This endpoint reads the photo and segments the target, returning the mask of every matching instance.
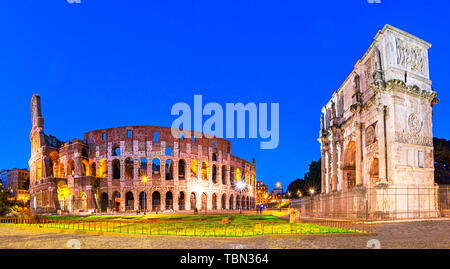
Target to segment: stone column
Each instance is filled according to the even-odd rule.
[[[331,157],[332,161],[331,166],[332,170],[331,177],[332,175],[331,180],[332,184],[331,185],[331,191],[337,191],[338,179],[338,160],[337,147],[336,142],[333,142],[331,146]]]
[[[377,109],[377,132],[376,136],[378,141],[378,149],[379,155],[378,153],[379,165],[379,182],[382,183],[386,183],[387,181],[386,168],[386,152],[387,150],[385,146],[386,145],[385,132],[385,128],[384,109],[381,105]]]
[[[326,154],[324,150],[322,150],[322,154],[321,169],[321,192],[324,193],[326,192],[325,185],[325,178],[326,174],[325,167],[325,154]]]
[[[164,211],[166,209],[165,205],[166,206],[165,202],[166,196],[166,191],[161,191],[160,196],[160,211]]]
[[[120,211],[123,212],[125,211],[126,207],[126,201],[125,192],[121,191],[120,192],[120,196],[121,194],[120,201]]]
[[[356,142],[355,144],[356,148],[355,152],[356,156],[355,158],[356,174],[356,186],[361,185],[362,183],[362,163],[363,159],[362,152],[362,132],[361,130],[362,126],[360,122],[358,121],[359,122],[355,122],[356,138]]]

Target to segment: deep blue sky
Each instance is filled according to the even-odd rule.
[[[269,102],[280,102],[280,144],[276,150],[259,150],[259,139],[232,140],[232,153],[250,161],[255,156],[257,164],[257,177],[273,188],[276,181],[281,181],[284,187],[307,171],[309,162],[320,157],[320,146],[317,140],[320,122],[320,110],[351,71],[354,65],[370,45],[376,33],[386,24],[391,24],[433,44],[429,52],[431,80],[440,100],[434,110],[434,136],[450,139],[449,119],[450,6],[448,1],[395,1],[381,0],[382,4],[369,4],[366,0],[339,1],[155,1],[81,0],[81,4],[70,4],[65,0],[16,0],[0,2],[0,168],[26,167],[30,155],[29,132],[31,127],[29,106],[32,93],[37,92],[41,97],[46,132],[64,140],[83,137],[84,132],[97,129],[128,125],[153,125],[170,126],[174,118],[169,112],[173,104],[181,101],[193,104],[193,94],[203,94],[204,102]]]

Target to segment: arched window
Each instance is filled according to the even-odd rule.
[[[166,147],[165,151],[165,155],[168,156],[172,156],[172,148],[170,147]]]
[[[90,165],[90,175],[93,176],[97,176],[97,172],[96,163],[92,161],[92,163]]]
[[[113,145],[112,151],[112,155],[115,156],[120,156],[121,152],[120,151],[120,147],[116,145],[114,147]]]
[[[152,173],[153,177],[160,177],[160,159],[156,157],[154,159],[153,157],[152,164]]]
[[[67,168],[68,170],[68,174],[74,176],[75,174],[75,165],[73,160],[71,158],[68,162]],[[40,179],[39,174],[38,175],[38,179]]]
[[[107,177],[108,175],[108,164],[106,159],[102,159],[100,165],[100,177]]]
[[[225,185],[227,184],[226,179],[227,172],[226,165],[223,165],[222,168],[222,184]]]
[[[167,161],[166,159],[165,168],[165,179],[168,180],[172,180],[173,178],[173,161],[169,159]]]
[[[180,161],[179,159],[178,170],[178,175],[179,179],[185,179],[185,161],[181,159]]]
[[[213,153],[212,156],[212,161],[216,161],[215,162],[217,161],[217,157],[216,153]]]
[[[112,163],[113,173],[113,179],[120,179],[121,174],[120,171],[120,161],[118,159],[114,159]]]
[[[125,179],[133,179],[134,177],[134,162],[133,158],[128,157],[125,161]]]
[[[171,191],[168,191],[166,194],[166,198],[165,202],[166,210],[172,210],[173,208],[173,196]]]
[[[145,158],[141,158],[139,162],[139,176],[144,177],[148,176],[147,175],[147,159]]]
[[[201,177],[202,175],[202,180],[208,180],[209,168],[208,164],[205,160],[203,163],[202,161],[202,169],[201,173],[202,171]]]
[[[239,168],[236,168],[236,181],[240,181],[241,179],[241,172]]]
[[[213,165],[212,168],[212,181],[213,183],[217,183],[217,169],[216,165]]]
[[[198,162],[196,160],[192,160],[191,163],[191,178],[197,178],[198,176]]]

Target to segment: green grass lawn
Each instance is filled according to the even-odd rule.
[[[272,215],[188,215],[166,214],[152,214],[150,215],[125,215],[83,216],[43,216],[39,217],[41,224],[37,224],[41,228],[107,232],[131,234],[160,235],[193,236],[218,237],[243,237],[259,235],[300,234],[324,234],[347,233],[360,233],[361,231],[349,228],[333,227],[311,223],[294,223],[290,224],[289,221]],[[229,218],[229,224],[222,224],[223,218]]]

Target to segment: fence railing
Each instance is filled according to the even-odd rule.
[[[439,217],[443,211],[450,209],[450,192],[448,186],[437,186],[407,185],[405,186],[398,185],[394,186],[366,187],[361,186],[345,191],[340,191],[316,195],[312,197],[292,201],[292,206],[300,211],[300,216],[315,217],[322,217],[344,219],[379,220],[420,218]]]
[[[35,219],[27,218],[0,218],[0,225],[12,225],[64,230],[105,232],[131,234],[155,235],[190,236],[213,237],[245,237],[261,235],[297,235],[359,233],[370,233],[374,232],[373,225],[369,222],[335,221],[324,221],[285,223],[267,222],[243,223],[233,223],[229,224],[215,223],[170,223],[156,222],[134,221],[77,221],[46,218],[39,218]]]

